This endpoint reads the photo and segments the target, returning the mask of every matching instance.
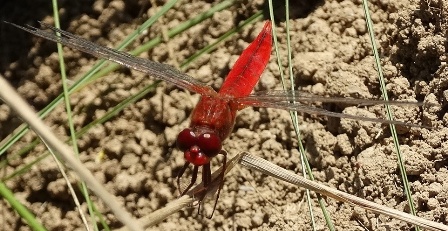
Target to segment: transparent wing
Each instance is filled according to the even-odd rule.
[[[9,22],[5,22],[40,37],[56,42],[92,55],[96,57],[106,59],[127,67],[147,74],[154,77],[165,81],[187,90],[201,94],[216,94],[216,92],[210,87],[195,79],[190,76],[179,71],[172,66],[137,57],[127,53],[119,51],[96,44],[85,39],[41,22],[40,23],[43,28],[51,29],[49,31],[40,29],[30,26],[24,27]],[[61,33],[56,36],[55,32]]]
[[[288,91],[279,90],[275,91],[265,91],[257,92],[246,97],[235,98],[236,100],[242,107],[249,106],[255,107],[274,108],[295,111],[311,114],[316,114],[334,117],[345,118],[356,120],[360,120],[381,123],[400,125],[415,127],[425,127],[420,125],[411,124],[399,121],[394,121],[383,119],[358,116],[348,114],[338,113],[319,108],[313,107],[307,105],[299,104],[305,102],[309,103],[312,102],[321,102],[342,103],[350,105],[366,106],[367,105],[390,105],[413,106],[422,106],[425,104],[420,102],[396,101],[388,101],[368,99],[360,99],[336,97],[326,97],[295,91]],[[294,100],[297,103],[293,103]]]
[[[300,91],[278,90],[272,90],[270,91],[259,91],[252,94],[246,97],[242,97],[238,98],[238,101],[243,103],[252,101],[254,100],[259,101],[282,102],[290,102],[294,101],[299,102],[312,102],[335,103],[341,103],[349,105],[367,106],[376,105],[395,105],[422,106],[425,104],[421,102],[401,101],[386,101],[378,99],[358,99],[354,98],[334,97],[329,97],[316,95]]]

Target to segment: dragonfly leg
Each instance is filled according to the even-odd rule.
[[[180,179],[184,174],[188,167],[189,164],[190,166],[190,163],[186,162],[182,168],[177,175],[177,189],[179,190],[179,194],[182,195],[184,195],[182,191],[180,189]]]
[[[210,163],[203,165],[203,177],[202,175],[203,185],[206,190],[207,188],[207,186],[208,188],[211,182],[211,170]]]
[[[227,158],[227,154],[225,151],[221,151],[221,153],[223,156],[223,163],[222,170],[219,175],[219,176],[215,179],[220,180],[220,184],[218,189],[217,194],[213,208],[212,212],[210,216],[207,216],[208,219],[211,219],[213,215],[216,208],[220,193],[220,192],[223,187],[224,183],[224,179],[226,168]]]
[[[179,172],[177,178],[177,184],[180,195],[183,195],[183,192],[181,191],[180,182],[180,178],[182,177],[189,165],[189,162],[186,162],[182,168]]]
[[[200,213],[201,205],[203,202],[203,200],[207,194],[208,188],[211,184],[211,168],[210,163],[206,163],[208,164],[203,165],[202,173],[203,189],[201,190],[200,191],[201,194],[199,198],[198,213],[199,215]]]
[[[181,196],[185,195],[189,190],[195,183],[197,179],[198,169],[199,168],[198,166],[194,166],[192,175],[190,183],[181,193]],[[188,161],[181,170],[178,176],[178,177],[177,181],[178,185],[180,191],[180,179],[184,173],[189,164]]]

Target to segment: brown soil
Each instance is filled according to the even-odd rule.
[[[394,107],[396,118],[402,121],[430,126],[434,128],[401,128],[399,138],[405,160],[411,188],[419,216],[448,225],[448,119],[445,115],[448,97],[447,51],[448,47],[448,7],[444,1],[402,1],[372,1],[370,5],[389,95],[394,100],[415,100],[428,102],[442,106],[423,109]],[[161,207],[178,196],[175,178],[184,163],[183,156],[174,146],[177,133],[188,125],[188,116],[199,97],[167,84],[161,84],[154,93],[137,102],[103,125],[95,127],[78,140],[82,161],[110,191],[122,200],[127,210],[137,217],[141,217]],[[292,7],[293,17],[290,21],[295,78],[301,89],[317,94],[342,97],[379,98],[379,86],[360,1],[326,1],[313,7],[303,3]],[[392,139],[387,125],[336,119],[313,115],[303,115],[300,126],[307,153],[317,181],[360,197],[404,211],[409,211],[402,187]],[[171,216],[155,228],[162,230],[310,230],[310,220],[302,189],[243,168],[237,168],[227,178],[214,216],[211,220],[197,215],[195,207]],[[55,45],[7,25],[0,23],[0,75],[6,78],[37,111],[45,106],[62,91]],[[159,1],[104,1],[84,0],[59,2],[63,29],[104,45],[114,47],[163,4]],[[234,132],[223,146],[231,157],[242,151],[248,151],[296,173],[301,171],[296,139],[288,112],[274,109],[247,108],[239,113]],[[6,181],[7,185],[49,230],[82,230],[81,221],[53,160],[48,157],[19,177]],[[186,58],[213,41],[241,21],[266,6],[261,0],[246,5],[237,4],[156,47],[142,56],[157,61],[179,66]],[[71,101],[75,115],[74,120],[78,129],[99,117],[120,101],[153,81],[149,76],[122,68],[72,96]],[[264,23],[258,22],[220,45],[218,49],[194,62],[184,71],[217,89],[241,51],[258,33]],[[327,207],[338,230],[409,230],[411,226],[384,216],[379,216],[331,199],[326,199]],[[0,4],[1,19],[19,24],[37,25],[36,20],[53,23],[50,2],[41,0],[20,4],[10,1]],[[133,48],[213,6],[209,2],[195,1],[191,3],[180,3],[147,32]],[[13,154],[35,138],[29,133],[6,153],[10,164],[0,170],[3,177],[35,159],[38,154],[45,151],[40,145],[24,157],[15,158]],[[69,78],[74,80],[89,69],[97,60],[90,56],[65,48]],[[5,201],[0,200],[0,230],[29,230],[26,225]],[[280,89],[279,73],[274,54],[256,90]],[[0,138],[7,137],[21,122],[6,106],[0,103]],[[325,108],[340,112],[384,117],[383,106],[354,108],[338,104],[325,104]],[[62,137],[68,134],[63,106],[58,108],[44,120]],[[283,17],[278,26],[282,61],[286,61],[285,23]],[[318,230],[327,229],[316,201],[312,201]],[[116,228],[121,225],[106,209],[105,213],[111,227]],[[102,150],[106,157],[96,161]],[[279,10],[278,17],[285,13]]]

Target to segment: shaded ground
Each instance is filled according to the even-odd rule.
[[[442,105],[431,109],[396,108],[395,115],[399,120],[434,127],[434,129],[401,128],[399,138],[419,216],[447,224],[448,172],[447,118],[445,114],[448,97],[447,47],[448,7],[441,1],[372,1],[371,9],[390,97],[395,100],[418,100]],[[154,93],[132,105],[110,121],[93,129],[79,140],[82,161],[110,191],[122,199],[128,211],[139,217],[162,207],[178,195],[175,178],[184,161],[181,153],[173,148],[177,133],[188,125],[188,116],[199,96],[162,83]],[[379,98],[379,87],[361,5],[352,1],[326,1],[309,12],[293,11],[295,17],[290,21],[295,76],[301,89],[322,95],[344,97]],[[407,203],[403,194],[391,137],[387,126],[304,114],[301,125],[308,156],[317,180],[337,189],[407,212]],[[255,230],[309,230],[309,217],[303,190],[241,168],[233,171],[226,180],[214,217],[210,220],[197,216],[195,207],[173,215],[156,227],[163,230],[218,229]],[[36,109],[41,109],[59,94],[61,89],[55,44],[37,38],[4,24],[0,24],[0,71]],[[155,1],[85,1],[61,2],[62,28],[104,45],[115,46],[149,16],[154,14],[162,3]],[[242,151],[250,151],[296,173],[301,170],[294,133],[288,112],[279,110],[250,108],[240,112],[234,132],[224,145],[231,157]],[[5,182],[50,230],[68,230],[81,229],[80,219],[68,194],[66,186],[51,158],[46,158],[25,174]],[[141,56],[178,66],[188,57],[233,27],[242,19],[265,7],[260,0],[250,4],[237,4]],[[116,104],[152,81],[148,76],[125,69],[120,69],[74,95],[71,100],[75,114],[74,120],[78,129],[99,117]],[[185,72],[217,88],[240,53],[259,31],[264,23],[260,22],[228,40],[212,53],[201,58],[188,67]],[[370,230],[409,230],[408,225],[382,216],[378,216],[327,198],[328,209],[338,230],[363,230],[363,226]],[[50,2],[42,1],[19,6],[9,2],[0,4],[1,19],[21,24],[36,25],[37,20],[52,23]],[[143,43],[212,6],[206,2],[181,3],[157,23],[138,43]],[[97,61],[91,57],[65,48],[69,79],[76,79]],[[41,145],[22,159],[12,158],[19,149],[32,140],[33,135],[28,135],[6,153],[12,159],[8,167],[1,170],[2,177],[34,160],[44,149]],[[24,230],[28,229],[4,201],[0,201],[0,230]],[[280,89],[277,59],[273,56],[256,90]],[[0,105],[0,135],[3,139],[21,123],[5,105]],[[383,107],[357,108],[331,104],[324,107],[335,111],[382,117]],[[61,136],[68,135],[64,110],[60,107],[45,120]],[[283,61],[286,61],[284,21],[278,25]],[[318,228],[325,230],[321,212],[313,201]],[[112,228],[121,226],[110,213],[108,218]],[[103,150],[106,156],[100,162],[95,161]],[[306,4],[292,9],[308,9]]]

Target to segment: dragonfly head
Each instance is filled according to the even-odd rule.
[[[216,133],[210,131],[202,132],[194,132],[191,128],[187,128],[179,133],[177,140],[177,146],[180,150],[184,152],[184,157],[188,162],[193,164],[196,166],[201,166],[210,162],[210,160],[220,152],[222,147],[221,139],[219,137]]]

